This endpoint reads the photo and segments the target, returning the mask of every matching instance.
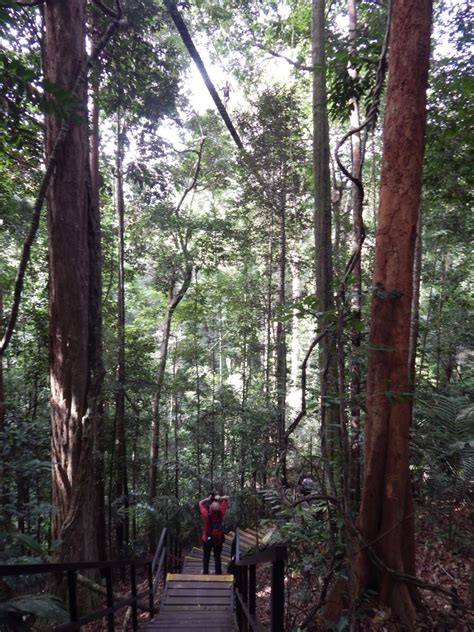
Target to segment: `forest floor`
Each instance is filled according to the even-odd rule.
[[[418,612],[417,630],[425,632],[469,632],[474,630],[474,609],[471,578],[473,572],[474,548],[472,524],[472,512],[466,504],[444,505],[437,503],[436,507],[418,510],[416,539],[417,575],[422,581],[439,586],[452,593],[453,599],[431,590],[420,591],[422,605]],[[300,576],[293,574],[287,583],[286,632],[298,632],[306,628],[300,627],[308,617],[320,598],[321,582],[313,582],[313,588],[308,591],[308,583]],[[360,603],[356,614],[360,632],[397,632],[404,629],[389,608],[376,606],[368,600]],[[257,599],[258,617],[264,625],[269,625],[270,607],[269,601],[270,567],[260,569],[258,581],[260,599]],[[308,628],[315,632],[323,632],[324,628],[312,622]],[[456,599],[465,606],[470,606],[470,610],[455,607]],[[340,627],[334,628],[342,631],[347,629],[342,622]]]
[[[469,632],[474,630],[474,609],[471,601],[474,597],[471,581],[474,557],[474,544],[472,536],[472,511],[467,504],[438,504],[432,507],[426,506],[417,511],[416,540],[416,549],[418,576],[422,581],[439,586],[452,594],[453,598],[428,590],[420,591],[422,606],[418,613],[417,629],[421,632]],[[286,583],[286,632],[299,632],[303,630],[301,626],[319,600],[322,582],[313,576],[310,582],[294,572]],[[397,632],[403,629],[389,608],[377,606],[367,600],[360,603],[356,614],[360,632]],[[270,565],[259,567],[258,579],[257,616],[263,625],[269,625],[270,611]],[[116,629],[122,630],[126,608],[116,614]],[[96,623],[82,628],[87,632],[106,630],[106,625]],[[316,632],[323,632],[324,628],[312,622],[307,629]],[[456,599],[465,606],[472,606],[470,610],[455,608]],[[147,623],[148,613],[139,613],[140,622]],[[346,629],[343,623],[336,629],[342,632]],[[129,587],[124,584],[122,588],[125,593]]]

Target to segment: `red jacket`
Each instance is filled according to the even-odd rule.
[[[209,521],[209,507],[206,503],[206,501],[199,501],[199,509],[201,517],[203,524],[202,540],[205,544],[208,538],[210,528]],[[228,499],[223,499],[219,501],[218,500],[223,518],[227,510],[229,503]]]

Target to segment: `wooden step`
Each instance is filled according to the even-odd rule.
[[[202,575],[192,574],[178,574],[168,573],[166,579],[168,583],[168,581],[189,582],[224,582],[233,583],[234,579],[234,576],[229,574],[225,574],[217,576]]]
[[[204,575],[184,573],[180,574],[168,573],[159,614],[154,620],[145,625],[145,630],[156,631],[180,631],[191,630],[197,632],[231,632],[236,629],[233,611],[233,575]]]

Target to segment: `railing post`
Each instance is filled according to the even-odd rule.
[[[77,622],[79,617],[78,618],[77,599],[77,581],[76,572],[72,570],[67,571],[68,597],[69,604],[70,622]]]
[[[241,570],[242,574],[241,589],[242,600],[245,607],[248,603],[248,567],[244,566]],[[242,631],[247,632],[249,628],[248,625],[247,617],[245,614],[243,621]]]
[[[284,560],[276,560],[272,562],[271,598],[271,624],[270,628],[271,632],[284,632],[284,580],[285,564]]]
[[[153,581],[152,564],[150,561],[147,565],[148,575],[149,597],[150,621],[154,616],[154,598]]]
[[[104,570],[106,582],[106,604],[107,608],[113,608],[114,604],[113,592],[112,579],[112,568],[106,567]],[[112,612],[107,615],[107,628],[109,632],[114,632],[114,612]]]
[[[166,537],[163,544],[164,548],[164,552],[163,573],[163,581],[165,581],[168,570],[168,566],[169,562],[168,557],[168,548],[169,542],[171,535],[171,533],[167,531],[167,536],[169,536],[170,537]]]
[[[243,630],[242,629],[242,609],[239,597],[241,594],[241,581],[242,567],[238,566],[240,567],[236,567],[236,576],[235,580],[237,596],[236,603],[236,613],[237,623],[239,631]]]
[[[249,614],[255,616],[256,612],[256,565],[249,565],[249,596],[248,600]]]
[[[133,598],[132,607],[132,626],[133,632],[137,632],[138,628],[137,615],[137,595],[136,576],[136,572],[135,565],[132,563],[130,566],[131,588],[132,600]]]

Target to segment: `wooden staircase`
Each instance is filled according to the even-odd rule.
[[[168,574],[162,598],[158,616],[151,622],[145,625],[145,630],[166,631],[173,632],[191,630],[195,631],[230,632],[237,630],[234,613],[234,597],[233,588],[234,576],[230,574],[218,575],[202,575],[203,557],[202,548],[194,547],[190,553],[185,557],[182,574]],[[231,547],[234,536],[233,532],[226,535],[222,553],[222,565],[225,572],[231,557]],[[241,546],[244,550],[248,550],[256,545],[257,540],[255,532],[240,530]],[[213,555],[211,554],[210,572],[213,572]]]

